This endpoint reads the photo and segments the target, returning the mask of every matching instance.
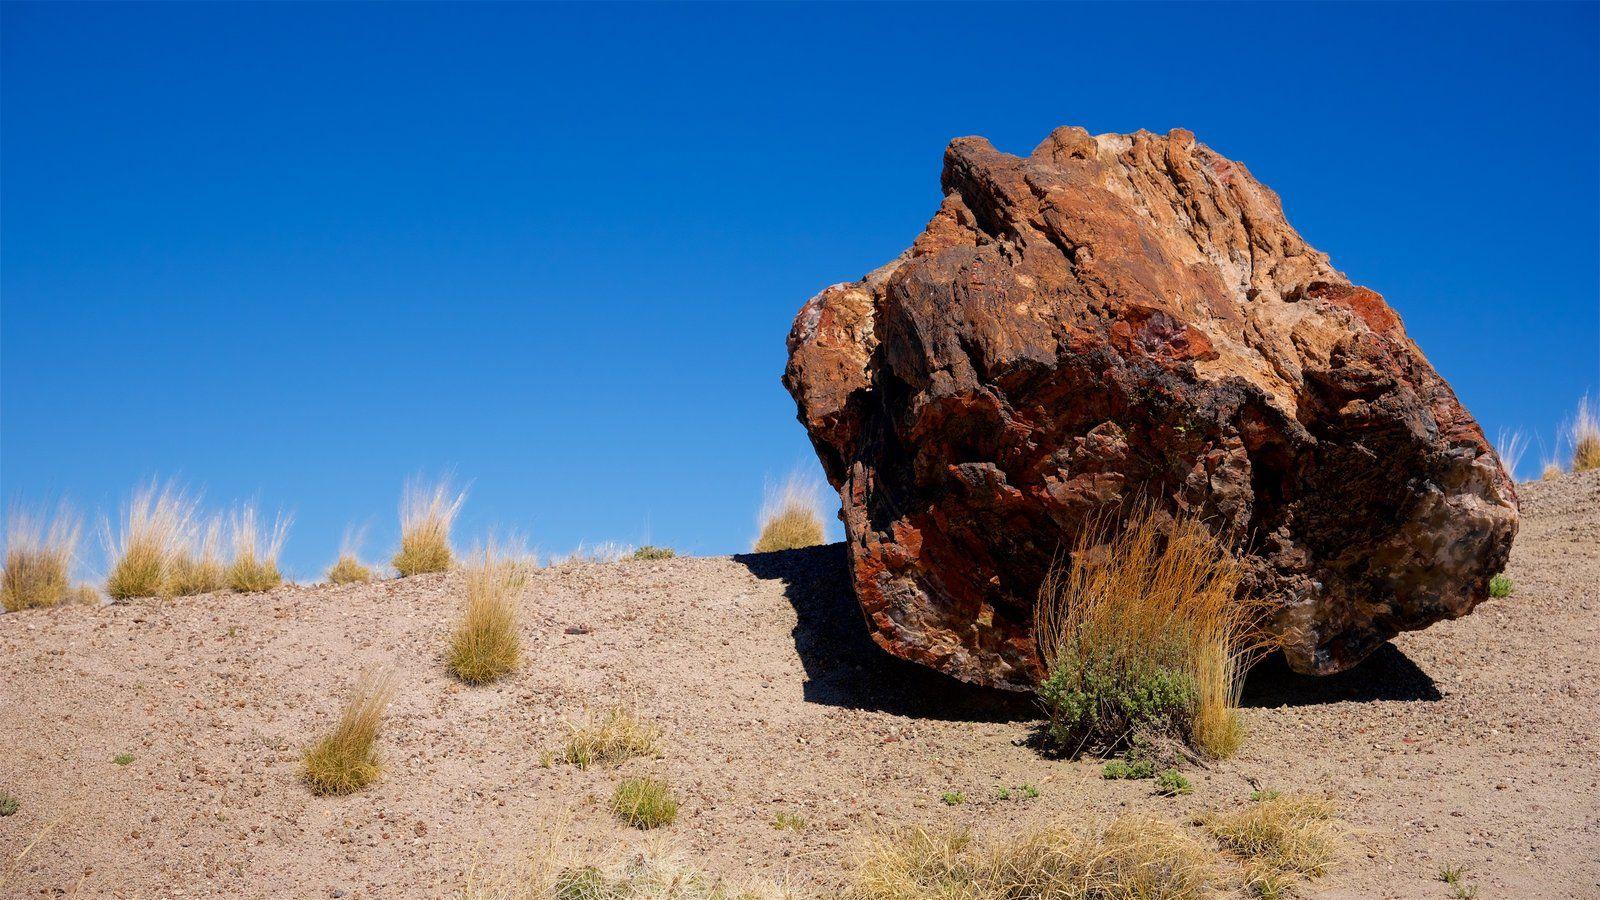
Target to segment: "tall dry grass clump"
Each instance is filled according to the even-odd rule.
[[[103,534],[110,566],[106,581],[106,592],[113,600],[165,596],[175,566],[187,555],[195,513],[195,502],[174,484],[152,481],[136,489],[115,527],[108,521],[104,523]]]
[[[1528,446],[1526,433],[1520,429],[1508,430],[1503,429],[1498,432],[1494,446],[1508,479],[1514,483],[1518,483],[1517,472]]]
[[[1118,749],[1139,736],[1177,738],[1216,758],[1232,754],[1243,737],[1236,706],[1245,671],[1262,645],[1257,609],[1236,597],[1243,573],[1240,562],[1196,515],[1168,517],[1149,501],[1136,502],[1116,529],[1103,522],[1084,529],[1066,566],[1054,566],[1042,585],[1035,611],[1035,632],[1047,674],[1037,690],[1048,715],[1044,738],[1057,751],[1075,754],[1088,747]]]
[[[1174,825],[1151,819],[1127,817],[1098,834],[1062,828],[1043,829],[984,846],[965,831],[934,832],[916,827],[871,839],[861,856],[844,900],[1090,900],[1188,900],[1213,896],[1213,889],[1220,886],[1209,851]]]
[[[372,569],[361,562],[359,554],[360,546],[363,542],[364,529],[355,530],[347,529],[341,543],[338,559],[326,574],[327,582],[338,585],[357,583],[367,583],[373,580],[374,574]]]
[[[248,504],[229,516],[229,528],[233,554],[226,571],[227,584],[232,590],[243,593],[267,591],[280,586],[283,580],[277,562],[291,520],[279,514],[270,529],[264,528],[255,508]]]
[[[381,773],[381,759],[376,748],[384,713],[393,695],[393,681],[390,673],[364,675],[353,689],[339,718],[331,731],[304,752],[302,776],[315,794],[338,795],[351,793],[375,781]]]
[[[1586,394],[1580,401],[1574,416],[1565,426],[1567,440],[1572,448],[1571,470],[1577,472],[1600,468],[1600,413],[1595,405]]]
[[[454,557],[450,542],[451,527],[465,500],[465,491],[454,491],[447,477],[430,485],[418,477],[406,481],[400,506],[401,546],[392,563],[402,577],[426,573],[447,571],[453,565]]]
[[[0,604],[8,613],[23,609],[53,607],[81,596],[81,592],[72,586],[71,577],[81,535],[81,520],[64,502],[49,518],[21,507],[12,509],[7,516],[6,547],[4,570],[0,577]]]
[[[815,482],[793,474],[776,490],[769,488],[760,515],[761,531],[752,548],[753,552],[768,552],[820,545],[826,541],[820,486]]]
[[[161,595],[171,597],[181,597],[209,593],[221,590],[228,586],[228,565],[223,556],[224,522],[221,516],[212,516],[202,525],[194,523],[184,539],[183,548],[172,558]]]
[[[491,546],[474,554],[471,564],[466,572],[466,600],[460,621],[451,636],[447,659],[449,670],[465,683],[477,685],[495,681],[515,668],[520,658],[520,642],[517,626],[517,602],[526,583],[526,570],[519,554]]]

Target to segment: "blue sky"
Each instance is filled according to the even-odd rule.
[[[297,515],[285,558],[294,575],[315,577],[348,523],[372,522],[370,556],[390,549],[398,489],[409,472],[451,469],[473,482],[462,533],[516,527],[547,552],[601,540],[666,543],[697,554],[743,550],[752,536],[764,480],[816,462],[780,383],[786,331],[798,305],[825,285],[858,277],[903,250],[938,205],[940,154],[951,137],[981,133],[1002,149],[1025,154],[1057,124],[1103,132],[1185,127],[1281,193],[1292,222],[1355,281],[1381,291],[1487,431],[1522,426],[1549,443],[1582,392],[1600,389],[1600,107],[1596,4],[1062,6],[6,4],[0,12],[0,492],[8,502],[68,496],[88,511],[114,507],[140,478],[178,475],[218,505],[250,497]]]

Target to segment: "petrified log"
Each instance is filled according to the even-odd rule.
[[[1029,689],[1041,675],[1030,623],[1036,590],[1049,565],[1095,515],[1138,494],[1198,512],[1226,533],[1247,536],[1248,591],[1271,605],[1270,623],[1294,669],[1311,674],[1341,672],[1401,631],[1464,615],[1487,596],[1488,581],[1506,562],[1518,522],[1515,490],[1483,434],[1377,292],[1353,285],[1287,223],[1276,194],[1186,132],[1098,135],[1061,127],[1025,159],[996,151],[984,138],[957,138],[945,152],[942,205],[906,253],[859,281],[831,286],[802,306],[789,336],[786,386],[842,504],[855,590],[875,640],[889,651],[976,684]]]

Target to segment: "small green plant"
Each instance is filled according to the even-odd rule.
[[[1192,793],[1192,787],[1187,778],[1175,769],[1167,769],[1162,771],[1155,776],[1157,794],[1170,797]]]
[[[1002,801],[1014,799],[1024,800],[1037,798],[1039,794],[1038,789],[1031,785],[1025,784],[1012,788],[1002,787],[998,789],[997,798]]]
[[[1150,760],[1145,758],[1133,758],[1126,760],[1113,760],[1105,764],[1102,770],[1102,777],[1106,780],[1135,780],[1153,778],[1157,775],[1154,763]]]
[[[1440,867],[1438,877],[1440,881],[1453,886],[1461,882],[1468,875],[1468,868],[1462,863],[1449,863]]]
[[[1511,596],[1513,589],[1513,584],[1510,578],[1503,574],[1496,574],[1491,579],[1489,585],[1489,595],[1493,598],[1505,598]]]
[[[1277,799],[1281,795],[1278,790],[1253,790],[1248,798],[1253,802],[1260,802]]]
[[[636,560],[658,560],[674,558],[678,554],[671,548],[646,545],[635,549],[631,557]]]
[[[779,830],[790,830],[796,832],[802,832],[806,826],[806,820],[797,814],[781,811],[776,814],[771,826]]]
[[[965,803],[966,799],[963,793],[959,791],[953,791],[942,794],[940,798],[943,803],[948,806],[955,806]]]
[[[0,790],[0,817],[5,817],[10,816],[16,813],[20,806],[19,800],[13,795],[7,791]]]
[[[1452,885],[1451,897],[1455,900],[1476,900],[1480,895],[1480,891],[1479,886],[1475,883],[1463,883]]]
[[[120,766],[126,766],[132,763],[135,758],[131,753],[122,752],[117,754],[113,757],[113,762]]]
[[[623,780],[616,788],[611,804],[612,811],[622,821],[636,828],[647,830],[672,824],[675,820],[680,805],[667,782],[652,777],[631,777]]]

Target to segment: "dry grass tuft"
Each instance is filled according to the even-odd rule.
[[[220,516],[214,516],[206,522],[203,528],[196,527],[186,538],[184,550],[175,556],[170,564],[163,588],[163,595],[170,597],[191,596],[219,591],[228,586],[228,567],[223,558],[222,551],[224,522]]]
[[[1049,717],[1044,736],[1056,750],[1074,754],[1090,746],[1118,748],[1140,735],[1175,737],[1216,758],[1234,753],[1243,738],[1236,707],[1244,673],[1263,644],[1258,609],[1236,598],[1243,572],[1238,559],[1192,514],[1169,518],[1149,502],[1136,503],[1115,532],[1103,524],[1084,529],[1066,567],[1056,566],[1042,585],[1035,613],[1035,632],[1048,675],[1038,688]]]
[[[418,574],[448,571],[455,561],[450,542],[451,527],[466,498],[465,491],[455,492],[447,476],[431,485],[419,478],[409,479],[405,484],[400,506],[401,546],[392,562],[401,577],[406,577]]]
[[[1528,448],[1527,435],[1520,429],[1508,431],[1502,428],[1498,433],[1494,446],[1496,453],[1509,480],[1513,483],[1518,483],[1517,471]]]
[[[1552,480],[1558,478],[1564,473],[1559,464],[1552,462],[1546,462],[1543,467],[1541,475],[1541,480]]]
[[[263,535],[255,507],[247,505],[229,517],[230,535],[234,555],[226,570],[227,585],[236,592],[261,592],[281,586],[283,580],[277,565],[277,558],[285,541],[290,520],[279,514],[270,530]]]
[[[103,532],[108,558],[112,561],[106,583],[106,593],[114,600],[164,596],[175,566],[188,554],[196,505],[182,490],[170,482],[164,485],[152,481],[135,489],[114,534],[110,521],[104,523]]]
[[[624,823],[642,830],[647,830],[672,824],[675,820],[680,805],[666,781],[651,777],[630,777],[620,782],[615,790],[611,803],[612,812]]]
[[[752,548],[753,552],[768,552],[820,545],[826,542],[820,485],[797,475],[792,475],[775,491],[769,488],[760,515],[761,531]]]
[[[81,520],[64,502],[49,519],[22,508],[15,508],[8,514],[4,571],[0,576],[0,605],[8,612],[31,608],[49,608],[77,599],[82,588],[75,589],[71,583],[71,575],[81,534]]]
[[[1579,402],[1575,416],[1565,425],[1566,438],[1572,448],[1571,470],[1577,472],[1600,468],[1600,416],[1595,405],[1586,394]]]
[[[580,543],[571,553],[551,558],[551,566],[574,566],[598,564],[610,564],[633,558],[636,551],[633,546],[618,542],[607,541],[594,544]]]
[[[844,896],[847,900],[1168,900],[1193,900],[1209,896],[1218,884],[1210,852],[1176,826],[1148,818],[1128,818],[1117,821],[1099,835],[1055,827],[1024,834],[1002,843],[982,847],[965,831],[935,832],[914,828],[870,840]]]
[[[338,585],[356,583],[367,583],[373,580],[374,576],[373,570],[359,561],[359,548],[365,531],[347,529],[341,544],[338,560],[329,570],[325,579],[330,583]]]
[[[1245,885],[1255,895],[1265,897],[1285,896],[1299,880],[1320,877],[1330,871],[1338,853],[1341,833],[1331,819],[1335,808],[1329,799],[1318,797],[1283,795],[1269,797],[1236,812],[1207,816],[1201,820],[1207,831],[1243,860]]]
[[[466,573],[466,601],[460,621],[451,637],[447,665],[451,672],[468,684],[485,684],[496,680],[514,669],[520,660],[520,643],[517,628],[517,601],[526,582],[526,570],[520,555],[490,546],[476,553]]]
[[[658,726],[643,721],[632,708],[614,705],[598,713],[590,712],[582,725],[570,726],[567,743],[562,760],[583,770],[594,765],[617,765],[631,758],[643,756],[654,757],[660,754],[661,731]]]
[[[340,795],[351,793],[375,781],[381,773],[381,761],[375,745],[380,732],[384,712],[393,695],[393,679],[389,674],[368,675],[361,679],[353,689],[338,721],[330,732],[304,753],[303,778],[315,794]]]

